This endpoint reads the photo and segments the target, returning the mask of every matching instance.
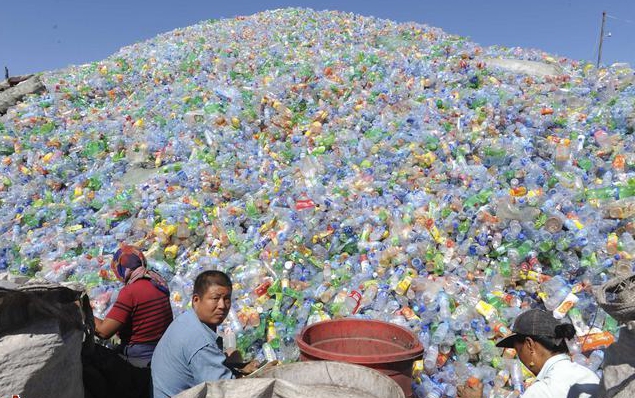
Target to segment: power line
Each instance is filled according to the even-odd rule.
[[[596,40],[593,46],[592,54],[590,58],[588,59],[593,59],[597,57],[598,51],[599,38],[596,38]]]
[[[607,14],[607,17],[612,19],[624,22],[631,24],[635,24],[635,21],[620,18]]]

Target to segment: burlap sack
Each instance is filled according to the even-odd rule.
[[[623,277],[615,278],[607,282],[594,291],[599,304],[607,313],[626,326],[620,329],[618,341],[606,349],[603,366],[603,375],[600,382],[598,398],[635,398],[635,274]]]
[[[58,285],[32,283],[12,288],[0,288],[0,397],[19,395],[23,397],[55,397],[84,398],[81,355],[84,334],[81,311],[76,302],[82,293]]]

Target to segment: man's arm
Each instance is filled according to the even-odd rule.
[[[222,379],[229,379],[233,377],[230,369],[223,364],[226,358],[225,354],[219,350],[217,346],[206,345],[195,353],[190,360],[190,365],[194,381],[194,385],[209,381],[214,381]]]

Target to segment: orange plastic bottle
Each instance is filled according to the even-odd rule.
[[[611,345],[615,340],[614,336],[608,331],[603,332],[590,334],[585,336],[578,337],[578,341],[580,344],[582,352],[587,352],[599,349],[604,349]]]

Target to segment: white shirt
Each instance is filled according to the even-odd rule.
[[[521,398],[587,398],[592,396],[598,389],[599,379],[595,373],[583,366],[571,361],[568,355],[564,354],[558,354],[547,360],[536,378],[536,380],[526,391]]]

